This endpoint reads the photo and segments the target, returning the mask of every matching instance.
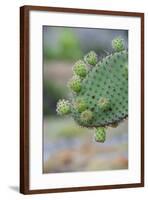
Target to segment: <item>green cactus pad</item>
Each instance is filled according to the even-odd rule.
[[[124,119],[128,116],[128,54],[127,50],[123,50],[124,46],[122,38],[121,40],[117,39],[112,42],[114,49],[117,51],[112,54],[108,55],[102,59],[97,63],[97,56],[95,52],[91,52],[84,57],[84,61],[80,62],[84,64],[74,69],[74,73],[78,75],[73,77],[68,84],[72,92],[71,97],[71,115],[74,119],[80,126],[93,128],[97,128],[96,141],[105,141],[105,136],[104,131],[106,126],[111,126],[113,127],[117,125]],[[87,72],[83,78],[80,72],[84,66],[85,61],[87,66]],[[93,67],[89,69],[89,66],[89,65],[93,65]],[[101,132],[101,135],[97,134]],[[101,127],[103,129],[98,129]]]
[[[105,98],[106,97],[101,97],[97,103],[97,104],[102,111],[105,111],[109,109],[110,107],[110,103],[109,99]]]
[[[127,66],[127,61],[128,57],[126,51],[120,51],[122,52],[117,52],[111,55],[106,57],[93,68],[88,73],[84,80],[82,80],[81,86],[81,90],[78,94],[77,97],[81,97],[87,100],[88,109],[92,111],[93,115],[93,120],[90,122],[85,123],[81,122],[80,117],[80,113],[75,110],[73,110],[72,114],[76,122],[83,126],[91,127],[95,127],[108,125],[113,123],[118,122],[125,118],[128,114],[128,82],[124,75],[123,74],[123,69],[126,64]],[[105,110],[97,106],[100,98],[104,98],[109,99],[109,109]],[[72,97],[75,99],[75,96]]]

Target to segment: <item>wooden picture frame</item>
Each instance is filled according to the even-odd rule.
[[[78,191],[108,189],[130,188],[137,187],[144,187],[144,13],[128,12],[116,11],[96,10],[82,9],[68,8],[52,7],[30,6],[24,6],[20,8],[20,192],[24,194],[49,193]],[[30,28],[30,14],[32,11],[49,12],[61,13],[66,13],[86,15],[92,15],[117,16],[137,18],[140,20],[140,32],[141,36],[140,40],[140,48],[141,56],[140,54],[141,70],[141,109],[141,131],[140,135],[141,139],[140,146],[140,181],[131,183],[121,184],[115,184],[87,186],[52,188],[30,189],[30,158],[29,160],[30,154],[30,110],[29,112],[30,106],[30,34],[29,36]]]

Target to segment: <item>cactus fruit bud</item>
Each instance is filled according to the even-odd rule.
[[[87,67],[85,63],[83,62],[85,61],[80,60],[76,62],[73,68],[74,73],[79,76],[83,78],[84,77],[86,76],[87,72]]]
[[[82,112],[85,110],[86,110],[87,107],[86,102],[83,98],[77,98],[74,104],[74,106],[77,111],[81,113]]]
[[[97,55],[94,51],[90,51],[84,58],[85,62],[93,66],[95,66],[97,64],[98,60]]]
[[[98,105],[101,110],[104,111],[108,110],[110,108],[110,104],[109,99],[105,98],[106,97],[101,97],[98,102]]]
[[[121,51],[125,49],[124,42],[124,40],[120,37],[115,38],[112,42],[112,45],[113,49],[117,52]]]
[[[83,122],[87,122],[91,120],[93,116],[92,112],[90,110],[86,110],[82,112],[80,116],[80,118]]]
[[[77,93],[80,92],[81,88],[81,79],[79,77],[75,76],[68,82],[68,84],[69,88],[73,91]]]
[[[66,100],[62,99],[64,100],[59,100],[57,104],[57,110],[56,108],[57,114],[61,115],[65,115],[70,113],[71,112],[70,105],[69,101],[67,100]]]
[[[106,139],[106,128],[104,127],[98,127],[100,128],[96,128],[95,137],[95,141],[97,142],[104,143]]]
[[[125,67],[123,69],[123,75],[127,81],[128,79],[128,66],[126,64]]]

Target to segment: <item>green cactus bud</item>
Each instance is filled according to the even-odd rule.
[[[123,69],[123,76],[124,76],[127,81],[128,79],[128,68],[127,64],[126,64]]]
[[[91,121],[91,120],[93,116],[92,112],[90,110],[86,110],[82,112],[80,116],[81,121],[86,122]]]
[[[94,51],[90,51],[84,58],[85,62],[93,66],[95,66],[97,64],[98,58],[97,60],[97,55]]]
[[[69,101],[67,100],[66,100],[62,99],[64,100],[59,100],[57,104],[57,110],[56,108],[57,114],[61,115],[65,115],[70,113],[71,112],[70,105]]]
[[[86,76],[87,72],[87,67],[85,63],[83,62],[85,61],[80,60],[76,62],[73,68],[74,73],[79,76],[83,78],[84,77]]]
[[[101,110],[104,111],[108,110],[110,107],[110,103],[109,99],[105,98],[106,97],[101,97],[98,102],[98,105]]]
[[[112,45],[113,49],[117,52],[119,52],[125,49],[124,42],[124,40],[120,37],[118,37],[112,40]]]
[[[80,92],[81,88],[81,80],[78,76],[74,76],[68,83],[69,88],[73,91],[77,93]]]
[[[106,128],[104,127],[98,127],[100,128],[96,128],[95,137],[95,141],[97,142],[104,143],[106,139]]]
[[[79,111],[77,112],[81,112],[80,113],[84,111],[85,109],[86,111],[87,106],[86,101],[82,98],[77,98],[74,104],[75,109]]]

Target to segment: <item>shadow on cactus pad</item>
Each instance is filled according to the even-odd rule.
[[[115,127],[123,120],[128,116],[128,53],[125,48],[124,41],[120,36],[112,41],[113,52],[100,60],[98,60],[97,54],[93,51],[89,52],[85,57],[84,55],[84,60],[80,60],[76,62],[73,68],[73,75],[72,79],[68,83],[68,87],[69,87],[72,98],[68,100],[60,100],[57,104],[57,114],[62,115],[68,114],[72,116],[78,125],[85,127],[92,128],[96,128],[95,137],[96,142],[104,142],[106,137],[105,134],[107,126]]]

